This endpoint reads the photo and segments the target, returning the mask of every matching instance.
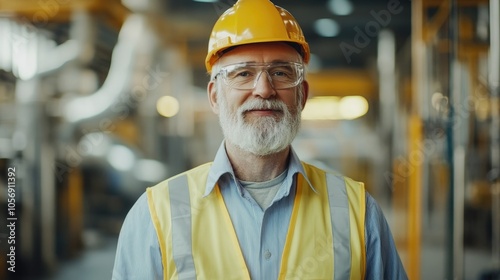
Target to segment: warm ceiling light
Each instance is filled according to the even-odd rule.
[[[338,23],[332,19],[326,18],[322,18],[324,19],[319,19],[315,21],[314,26],[315,30],[320,36],[327,37],[334,37],[338,35],[340,31],[340,27]]]
[[[340,119],[338,105],[340,97],[329,96],[331,97],[315,97],[308,100],[302,112],[302,119],[309,120],[333,120]]]
[[[174,97],[170,96],[164,96],[160,98],[159,98],[156,105],[158,113],[163,116],[166,117],[172,117],[176,115],[179,111],[179,104],[178,100]]]
[[[346,96],[340,99],[340,112],[343,119],[349,120],[358,118],[364,115],[368,112],[369,105],[367,100],[361,96]]]
[[[316,97],[309,99],[302,113],[302,119],[307,120],[350,120],[358,118],[366,114],[369,108],[367,100],[361,96],[349,96],[343,97],[330,96],[326,97]]]
[[[353,4],[348,0],[329,0],[328,5],[328,7],[331,12],[336,15],[345,16],[351,14],[353,10]]]

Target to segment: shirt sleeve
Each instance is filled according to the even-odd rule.
[[[380,207],[372,196],[366,192],[365,234],[366,246],[366,270],[365,279],[394,279],[403,280],[408,279],[395,246],[392,234]]]
[[[118,241],[114,266],[112,276],[112,280],[122,280],[163,279],[163,273],[160,250],[156,232],[152,222],[148,206],[146,193],[144,193],[136,202],[127,215],[121,229]]]

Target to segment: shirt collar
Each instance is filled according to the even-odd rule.
[[[235,175],[228,157],[226,152],[224,140],[218,150],[215,157],[210,169],[206,183],[204,197],[208,195],[212,192],[221,176],[225,174],[230,174],[235,181],[236,177]],[[290,148],[290,157],[287,176],[286,180],[290,180],[295,174],[300,173],[314,192],[317,192],[311,183],[306,173],[300,160],[295,152],[291,146]]]

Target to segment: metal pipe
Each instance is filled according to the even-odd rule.
[[[151,52],[155,47],[155,42],[151,41],[150,33],[147,25],[145,16],[137,15],[131,15],[126,20],[120,32],[118,42],[113,51],[109,74],[101,88],[91,95],[73,99],[67,103],[64,109],[64,116],[70,123],[75,124],[92,121],[97,121],[112,116],[120,115],[125,118],[128,111],[127,107],[130,100],[124,97],[131,94],[130,88],[133,83],[137,68],[137,63],[144,63],[144,59],[151,56]],[[142,54],[146,54],[147,57],[138,57]]]
[[[385,140],[392,130],[393,126],[396,97],[395,57],[396,55],[394,33],[389,30],[383,30],[379,32],[379,35],[377,61],[379,77],[379,81],[380,109],[381,107],[380,117],[383,135]]]
[[[451,44],[449,55],[449,71],[450,76],[449,81],[449,99],[450,109],[447,130],[448,159],[451,166],[450,183],[450,194],[448,218],[450,222],[449,227],[449,239],[448,258],[450,258],[446,277],[450,279],[463,279],[464,269],[463,224],[464,214],[465,164],[465,158],[466,154],[463,133],[466,121],[457,118],[465,117],[459,114],[460,105],[467,101],[463,96],[461,89],[462,75],[462,70],[458,56],[459,36],[458,5],[457,0],[452,0],[449,4],[450,13],[449,26],[449,40]]]
[[[425,69],[426,48],[423,36],[424,18],[424,0],[414,0],[412,3],[412,32],[411,36],[412,44],[411,57],[412,67],[411,71],[412,79],[412,106],[408,123],[410,134],[408,141],[408,156],[412,152],[411,147],[416,147],[420,143],[422,134],[420,130],[421,129],[420,122],[423,113],[422,109],[423,105],[423,96],[426,94],[423,85],[426,85],[426,67]],[[421,182],[419,177],[421,174],[421,164],[415,164],[415,170],[408,180],[408,193],[411,203],[408,207],[408,265],[407,270],[409,279],[420,279],[421,247]]]
[[[40,57],[39,69],[37,73],[39,75],[46,76],[61,70],[64,66],[74,62],[82,64],[88,64],[93,58],[95,50],[94,45],[95,45],[94,40],[95,21],[93,21],[91,15],[85,11],[74,11],[72,17],[70,39],[58,46],[46,51],[44,55]]]
[[[500,19],[500,0],[489,0],[490,6],[489,5],[490,14],[490,38],[489,61],[488,81],[491,94],[491,125],[490,129],[491,139],[491,159],[493,180],[492,191],[492,227],[493,231],[492,238],[492,258],[500,270],[500,177],[500,114],[499,110],[500,102]]]
[[[465,185],[465,176],[466,170],[465,166],[466,158],[466,150],[462,145],[458,145],[454,147],[453,156],[453,172],[454,180],[453,211],[453,256],[453,279],[464,279],[464,248],[463,244],[464,228],[464,207]],[[457,139],[458,137],[453,138]]]
[[[489,66],[489,82],[490,86],[493,90],[493,93],[497,98],[500,94],[500,28],[499,30],[500,22],[500,0],[490,0],[490,35]],[[498,156],[496,163],[500,162],[500,155],[496,155]]]
[[[387,145],[384,145],[384,154],[389,156],[381,158],[382,164],[377,164],[378,174],[382,174],[386,170],[391,170],[391,159],[393,155],[391,147],[393,147],[393,137],[392,137],[395,125],[396,115],[397,94],[396,89],[396,75],[395,71],[396,57],[396,45],[394,33],[390,30],[385,29],[378,33],[378,45],[377,64],[378,68],[379,88],[380,124],[381,124],[379,132],[381,140]],[[376,192],[380,192],[381,188],[377,188]]]

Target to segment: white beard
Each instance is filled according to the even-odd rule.
[[[246,102],[239,108],[235,114],[230,111],[225,96],[219,89],[217,95],[220,110],[219,119],[223,132],[225,140],[245,151],[258,156],[263,156],[273,154],[284,150],[292,143],[299,129],[301,120],[301,98],[298,98],[298,105],[295,111],[291,110],[281,101],[277,99],[252,99]],[[272,109],[282,111],[282,116],[277,117],[273,116],[264,116],[256,118],[251,122],[245,118],[245,112],[252,109]]]

